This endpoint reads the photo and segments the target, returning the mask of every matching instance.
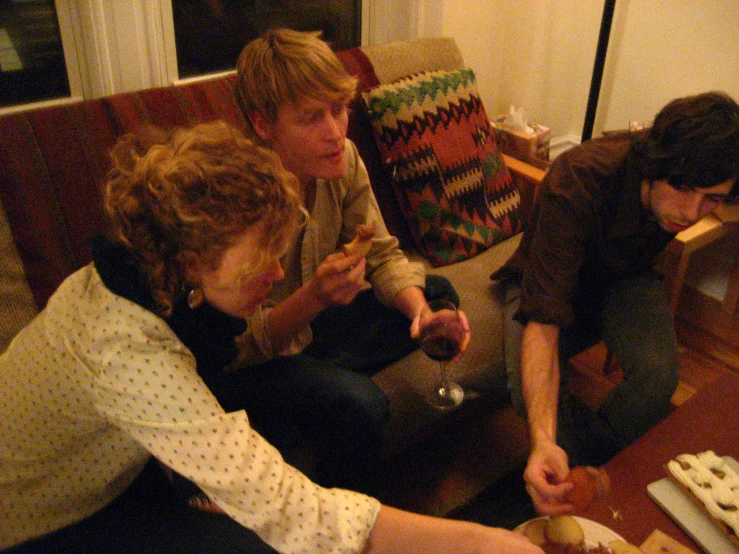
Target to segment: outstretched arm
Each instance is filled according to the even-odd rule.
[[[527,410],[529,431],[531,442],[531,451],[524,475],[527,485],[527,489],[538,511],[550,515],[571,511],[572,506],[564,501],[564,497],[573,485],[563,483],[569,471],[568,458],[565,452],[556,444],[557,414],[560,380],[560,374],[558,350],[559,326],[530,321],[526,326],[523,334],[521,352],[522,391]]]
[[[410,554],[431,554],[452,552],[462,554],[543,554],[542,550],[522,535],[508,530],[483,526],[475,523],[438,518],[411,513],[382,505],[363,554],[397,553]]]

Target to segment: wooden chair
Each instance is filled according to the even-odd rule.
[[[696,251],[713,243],[739,228],[739,205],[722,205],[713,213],[708,215],[689,228],[676,235],[674,239],[669,243],[662,256],[660,269],[665,277],[665,284],[669,299],[670,309],[675,315],[677,308],[692,254]],[[733,313],[736,307],[739,292],[736,286],[730,288],[722,306],[723,310]],[[738,270],[735,266],[732,273],[736,274]]]

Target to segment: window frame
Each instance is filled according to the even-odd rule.
[[[80,69],[82,65],[79,60],[77,45],[79,41],[79,27],[76,23],[78,16],[74,0],[55,0],[54,4],[57,16],[65,61],[67,76],[70,92],[69,96],[7,106],[0,108],[0,115],[49,106],[68,104],[81,100],[84,96],[83,78]]]
[[[173,84],[180,84],[212,78],[232,71],[180,79],[178,75],[172,5],[169,0],[55,0],[70,89],[70,96],[61,98],[0,108],[0,114],[63,104],[125,92]],[[426,4],[447,0],[363,0],[362,5],[361,44],[368,45],[425,35]],[[399,21],[396,16],[398,6],[404,6],[412,16],[409,21]]]

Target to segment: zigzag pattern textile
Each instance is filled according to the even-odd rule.
[[[493,129],[481,102],[472,70],[465,68],[460,70],[427,72],[405,78],[391,84],[377,86],[363,94],[363,100],[388,171],[392,174],[393,187],[418,248],[436,266],[446,265],[472,257],[521,230],[519,192],[506,168],[498,147]]]

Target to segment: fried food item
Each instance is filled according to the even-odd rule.
[[[584,532],[580,524],[576,521],[574,517],[567,515],[557,515],[549,519],[545,529],[545,535],[548,541],[560,545],[569,545],[576,546],[581,545],[584,541]]]
[[[538,518],[530,521],[524,526],[523,533],[532,543],[538,546],[543,546],[548,542],[545,534],[545,530],[549,520],[545,518]]]
[[[370,225],[362,224],[356,225],[356,235],[352,241],[343,245],[342,250],[345,255],[358,254],[365,257],[370,251],[372,243],[372,239],[375,233],[375,227]]]
[[[608,547],[612,550],[614,554],[645,554],[641,549],[634,545],[622,540],[615,540],[608,543]]]
[[[607,494],[610,490],[610,479],[604,468],[597,468],[590,466],[576,466],[571,469],[565,481],[573,483],[574,487],[565,498],[566,501],[572,504],[579,510],[587,508],[595,498]]]

